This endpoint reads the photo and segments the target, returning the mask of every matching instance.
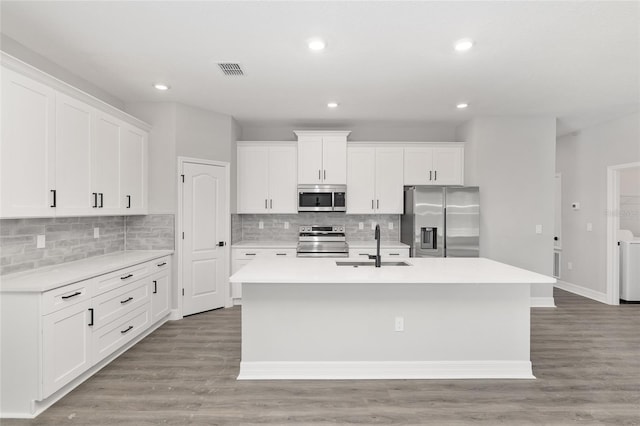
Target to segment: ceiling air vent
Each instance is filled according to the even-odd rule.
[[[240,76],[244,75],[244,73],[239,64],[235,63],[218,63],[219,66],[223,73],[228,76]]]

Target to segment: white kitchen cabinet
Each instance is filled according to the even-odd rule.
[[[122,122],[114,117],[98,112],[96,120],[93,142],[92,177],[92,187],[93,199],[92,206],[98,214],[120,214],[121,207],[120,184],[120,143],[122,135]]]
[[[59,93],[56,96],[56,127],[55,171],[56,205],[55,214],[63,216],[92,215],[92,147],[91,143],[93,128],[95,121],[95,110],[88,105],[66,95]]]
[[[91,346],[91,333],[92,317],[89,300],[67,307],[43,317],[42,334],[43,343],[42,352],[43,365],[42,372],[43,398],[47,397],[80,375],[92,365]]]
[[[294,142],[239,142],[237,148],[238,156],[238,213],[267,213],[274,214],[297,213],[297,199],[296,165],[297,149]]]
[[[33,217],[52,216],[54,209],[53,196],[55,189],[55,91],[45,85],[3,67],[2,72],[1,118],[2,140],[0,151],[0,217]]]
[[[404,185],[464,185],[464,179],[463,172],[464,148],[457,143],[456,146],[447,147],[443,146],[426,146],[404,147]]]
[[[147,169],[148,133],[127,124],[123,124],[121,132],[120,151],[119,161],[120,167],[120,201],[121,209],[128,214],[146,214],[147,210]]]
[[[151,284],[151,321],[155,322],[167,315],[170,309],[170,293],[171,289],[170,284],[170,270],[157,273],[150,278]]]
[[[346,184],[347,178],[347,137],[350,132],[346,131],[321,132],[301,131],[294,131],[298,139],[298,184]]]
[[[347,214],[403,214],[403,149],[394,147],[383,147],[361,146],[348,146],[347,187]]]

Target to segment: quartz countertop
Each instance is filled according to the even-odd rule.
[[[152,260],[158,258],[173,254],[173,250],[132,250],[112,253],[80,260],[7,275],[0,277],[0,292],[42,292],[73,283],[88,279],[120,269]]]
[[[412,283],[416,284],[467,283],[477,284],[490,283],[556,283],[554,278],[484,258],[400,258],[393,261],[406,261],[411,266],[385,266],[378,268],[371,266],[337,266],[335,262],[344,262],[350,259],[306,258],[257,258],[230,277],[230,281],[236,283],[358,283]]]

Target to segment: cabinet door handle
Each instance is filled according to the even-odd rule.
[[[373,211],[374,207],[374,200],[372,200],[372,207],[371,207]]]
[[[133,301],[133,297],[128,297],[130,298],[120,301],[121,304],[125,304],[131,301],[132,299]]]
[[[131,325],[126,329],[121,331],[121,334],[125,334],[131,330],[132,328],[133,330],[133,326]]]
[[[438,170],[434,171],[434,180],[437,181],[437,171]]]
[[[98,207],[103,208],[103,202],[104,198],[103,193],[99,193],[100,197],[100,206]]]
[[[154,287],[153,294],[156,294],[157,292],[157,281],[155,280],[153,280]]]
[[[324,180],[326,180],[326,168],[324,171]]]
[[[431,182],[432,178],[432,171],[429,171],[429,177],[430,175],[429,179]]]
[[[78,291],[74,292],[76,293],[69,295],[60,297],[63,299],[69,299],[77,296],[82,294],[82,292]]]
[[[123,280],[133,277],[133,274],[129,274],[127,275],[119,278],[122,280]]]
[[[318,179],[320,182],[321,178],[321,171],[319,168],[318,173]]]
[[[376,200],[376,208],[379,209],[379,200],[380,199]]]
[[[125,196],[127,197],[127,201],[128,203],[126,208],[131,208],[131,196],[129,195]]]
[[[52,204],[50,206],[51,208],[55,208],[57,203],[56,196],[56,190],[54,189],[49,191],[51,192],[53,197],[52,200]]]
[[[94,199],[92,208],[97,208],[98,206],[98,193],[94,192],[95,193],[92,193]]]
[[[273,206],[273,201],[274,200],[270,199],[270,207],[272,210]]]
[[[93,326],[94,324],[94,308],[90,308],[88,309],[90,312],[90,324],[89,322],[88,326]]]
[[[167,264],[166,262],[161,262],[163,263],[157,264],[157,267],[161,267]]]
[[[269,200],[265,199],[265,209],[269,208],[268,207],[268,201]]]

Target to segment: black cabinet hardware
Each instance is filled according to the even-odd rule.
[[[133,300],[133,297],[130,297],[127,299],[119,302],[122,304],[128,303],[129,301]]]
[[[318,172],[318,176],[319,174],[318,179],[321,180],[321,171],[319,168]]]
[[[434,171],[434,181],[437,181],[437,171],[438,170]]]
[[[153,280],[154,287],[153,294],[156,294],[157,292],[157,281],[155,280]]]
[[[324,170],[324,180],[326,180],[326,170]]]
[[[246,256],[254,256],[257,254],[255,253],[246,253]]]
[[[432,179],[432,173],[434,172],[430,171],[429,170],[430,176],[429,180],[431,181]]]
[[[100,197],[100,206],[98,207],[103,208],[104,204],[103,206],[104,202],[103,204],[104,199],[104,195],[103,193],[99,193]]]
[[[94,308],[90,308],[88,309],[90,312],[90,324],[89,322],[88,326],[93,326],[94,324]]]
[[[125,196],[127,197],[127,203],[128,203],[126,208],[131,208],[131,196],[129,195]]]
[[[398,256],[401,254],[397,253],[391,253],[388,255],[393,256]]]
[[[225,246],[226,244],[227,243],[223,241],[219,241],[217,245],[221,247]]]
[[[167,264],[166,262],[161,262],[163,263],[157,264],[157,267],[161,267]]]
[[[286,253],[276,253],[277,256],[286,256]]]
[[[63,296],[60,298],[65,299],[69,299],[77,296],[83,294],[79,291],[78,291],[73,294],[67,296]]]
[[[132,328],[133,330],[133,326],[131,325],[126,329],[121,331],[121,334],[125,334],[131,330]]]
[[[123,280],[133,277],[133,274],[129,274],[127,275],[119,278],[122,280]]]
[[[52,205],[49,207],[55,208],[57,203],[56,200],[56,190],[54,189],[55,190],[50,190],[53,196],[53,198]]]
[[[97,208],[98,206],[98,193],[94,192],[95,193],[92,193],[94,201],[93,202],[93,208]]]
[[[273,201],[274,200],[270,199],[270,207],[272,210],[273,206]]]
[[[379,200],[380,199],[376,200],[376,208],[379,209]]]

